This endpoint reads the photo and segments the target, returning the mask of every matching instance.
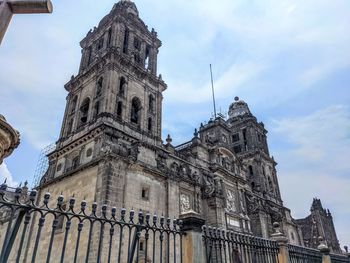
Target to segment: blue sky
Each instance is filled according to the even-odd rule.
[[[182,0],[144,0],[136,1],[141,17],[150,28],[154,27],[163,43],[159,56],[159,71],[168,85],[168,90],[164,93],[163,116],[163,137],[169,132],[176,144],[191,139],[194,129],[210,118],[212,113],[209,66],[212,62],[218,108],[225,113],[236,95],[249,103],[251,111],[266,125],[271,153],[278,163],[279,180],[284,203],[296,218],[308,215],[313,196],[321,198],[324,206],[332,211],[341,245],[350,244],[350,174],[350,73],[350,2],[346,0],[327,1],[323,0],[223,0],[219,1],[199,0],[186,1]],[[0,178],[8,177],[10,182],[16,183],[26,180],[32,181],[40,150],[57,139],[63,115],[66,93],[63,86],[78,69],[80,60],[79,42],[93,26],[97,25],[101,18],[111,10],[114,1],[63,0],[54,2],[54,13],[50,15],[17,15],[13,19],[0,48],[0,98],[1,112],[21,134],[21,144],[11,157],[7,158],[0,168]]]

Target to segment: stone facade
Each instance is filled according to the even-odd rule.
[[[0,166],[2,163],[4,158],[8,157],[13,151],[14,149],[18,147],[19,143],[20,143],[19,132],[14,129],[6,120],[4,116],[0,115]]]
[[[161,137],[162,93],[167,87],[161,76],[157,74],[157,56],[161,43],[154,28],[150,30],[139,17],[139,13],[134,2],[123,0],[116,3],[110,13],[81,41],[82,55],[79,72],[65,86],[68,94],[61,132],[54,151],[48,155],[49,167],[38,188],[41,194],[48,191],[87,200],[94,200],[99,204],[106,204],[121,208],[140,210],[152,213],[156,211],[166,217],[179,218],[182,214],[195,213],[205,220],[206,224],[269,238],[273,232],[272,222],[279,222],[289,238],[291,244],[304,245],[302,234],[295,220],[291,217],[289,209],[283,206],[278,183],[275,160],[270,156],[267,141],[267,131],[262,123],[257,121],[246,103],[238,98],[230,106],[228,120],[220,117],[210,120],[195,130],[192,140],[175,147],[169,135],[164,145]]]
[[[310,210],[311,214],[305,218],[296,220],[296,221],[302,232],[305,246],[317,249],[320,244],[319,236],[324,237],[324,241],[332,253],[342,253],[336,233],[331,212],[327,209],[323,209],[322,204],[320,199],[314,198],[313,202]]]

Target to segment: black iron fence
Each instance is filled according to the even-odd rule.
[[[205,250],[205,258],[207,263],[278,263],[278,256],[279,248],[277,242],[257,237],[252,236],[210,227],[204,226],[202,233]]]
[[[128,262],[167,262],[182,263],[182,240],[181,221],[141,212],[136,213],[131,210],[128,214],[124,208],[119,211],[115,208],[108,209],[107,205],[102,205],[99,210],[97,203],[93,203],[90,208],[84,200],[78,206],[74,197],[65,201],[62,195],[55,200],[51,200],[49,193],[45,194],[40,202],[37,202],[37,191],[32,191],[23,198],[22,188],[17,188],[15,192],[8,197],[7,187],[4,183],[0,188],[0,211],[3,217],[0,226],[0,244],[2,244],[0,262]]]
[[[291,263],[322,263],[322,253],[318,250],[292,245],[288,245],[289,256],[290,258]]]
[[[349,257],[344,255],[330,254],[331,262],[334,263],[348,263],[350,262],[350,258]]]
[[[40,199],[35,191],[23,192],[23,188],[10,189],[4,183],[0,187],[0,262],[108,262],[129,263],[140,262],[179,263],[186,262],[182,254],[183,237],[186,233],[182,229],[182,221],[142,212],[136,212],[132,210],[128,212],[124,209],[109,208],[105,205],[98,206],[97,202],[89,206],[83,200],[78,206],[74,197],[64,200],[62,194],[54,201],[47,192]],[[276,241],[211,227],[203,226],[202,233],[204,251],[204,262],[209,263],[279,263],[280,247]],[[294,263],[322,263],[322,253],[318,250],[291,245],[286,245],[289,255],[289,262]],[[330,254],[331,263],[349,263],[349,258],[345,255]],[[202,256],[195,251],[196,256]]]

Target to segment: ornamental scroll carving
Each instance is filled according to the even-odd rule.
[[[185,194],[181,194],[180,197],[180,213],[182,214],[191,210],[190,199],[190,197],[189,196]]]

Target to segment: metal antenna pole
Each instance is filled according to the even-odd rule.
[[[210,63],[211,82],[212,87],[212,91],[213,102],[214,110],[214,118],[216,119],[217,114],[216,111],[215,94],[214,89],[213,78],[212,71],[212,67]]]

